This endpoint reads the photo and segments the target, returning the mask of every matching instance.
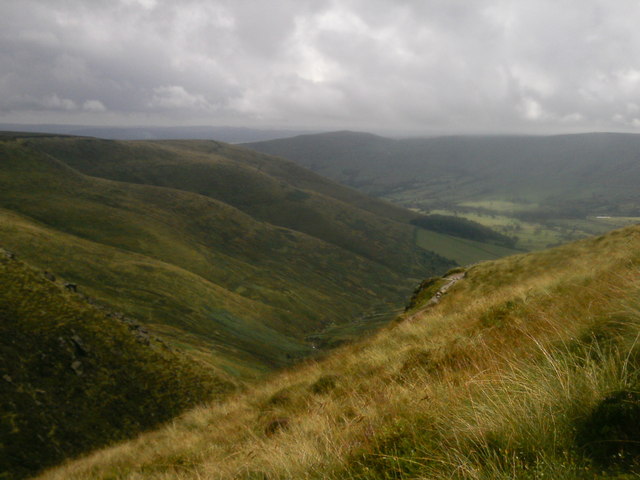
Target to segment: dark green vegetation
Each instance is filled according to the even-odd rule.
[[[337,185],[288,162],[216,142],[181,141],[169,142],[115,142],[87,138],[5,134],[0,144],[0,243],[34,264],[78,285],[80,291],[144,324],[153,331],[209,363],[235,374],[243,375],[285,365],[314,351],[305,337],[333,325],[346,324],[370,309],[387,311],[402,305],[416,279],[449,267],[452,263],[416,245],[410,212]]]
[[[50,274],[32,269],[0,248],[0,479],[21,478],[42,468],[93,448],[124,439],[174,417],[186,408],[209,399],[213,395],[231,391],[232,384],[206,372],[191,360],[148,335],[141,327],[113,313],[90,305],[77,294],[69,292]]]
[[[490,243],[507,247],[513,248],[517,239],[514,237],[509,237],[476,222],[463,218],[452,216],[435,214],[433,215],[427,215],[416,218],[411,223],[424,229],[472,240],[484,243]]]
[[[425,217],[344,187],[301,168],[292,162],[259,154],[218,142],[194,141],[175,141],[155,142],[152,150],[150,142],[129,142],[124,149],[123,144],[94,139],[65,141],[58,138],[48,140],[40,139],[38,146],[49,153],[64,159],[66,163],[87,174],[115,180],[169,187],[205,195],[230,204],[257,219],[303,232],[394,268],[414,263],[416,268],[407,270],[410,276],[422,268],[421,261],[408,259],[415,247],[406,243],[400,249],[387,249],[381,248],[403,236],[406,242],[406,226],[402,227],[403,233],[399,234],[398,223],[419,225],[420,221],[429,224],[425,228],[485,243],[509,244],[509,238],[477,223],[453,217],[441,217],[439,222],[430,221],[438,216]],[[470,251],[468,256],[474,261],[497,258],[506,253],[495,253],[492,248],[483,252]],[[448,258],[457,259],[443,254],[437,241],[432,248],[424,242],[416,242],[418,246]]]
[[[254,143],[248,146],[259,151],[291,159],[323,175],[368,193],[423,212],[458,215],[480,222],[510,237],[517,236],[519,248],[539,248],[564,242],[590,234],[597,234],[637,221],[640,216],[640,190],[636,187],[640,181],[640,135],[608,133],[538,137],[514,136],[476,136],[394,140],[373,135],[349,132],[335,132]]]
[[[587,417],[583,419],[577,430],[577,443],[589,457],[600,466],[606,468],[622,468],[640,471],[640,433],[637,426],[640,421],[640,390],[621,390],[613,393],[605,398],[596,405]]]
[[[460,265],[466,265],[487,259],[495,259],[519,253],[522,251],[489,243],[485,243],[427,230],[419,228],[416,232],[416,243],[419,245],[427,246],[446,258],[450,258],[455,261]]]

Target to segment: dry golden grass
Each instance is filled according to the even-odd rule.
[[[92,479],[325,479],[422,478],[489,479],[500,478],[631,478],[636,473],[597,466],[575,445],[577,426],[607,394],[621,389],[638,389],[640,310],[635,300],[640,292],[640,227],[633,227],[545,252],[517,256],[477,265],[445,295],[439,305],[410,313],[370,339],[338,349],[321,361],[309,362],[279,374],[221,404],[204,406],[190,412],[161,429],[131,441],[95,453],[43,474],[41,480]]]

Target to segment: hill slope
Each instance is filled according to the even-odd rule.
[[[640,437],[636,426],[640,420],[640,317],[638,269],[640,265],[640,227],[632,227],[546,251],[486,262],[446,278],[427,281],[412,299],[413,307],[396,324],[366,341],[340,349],[324,359],[282,374],[222,404],[194,410],[166,428],[41,475],[41,480],[117,478],[244,479],[267,478],[325,479],[438,478],[476,479],[539,478],[570,479],[599,478],[636,478],[640,471]]]
[[[132,127],[112,126],[97,126],[53,124],[16,124],[0,123],[0,130],[27,132],[42,132],[50,134],[61,134],[65,135],[98,137],[107,139],[128,140],[192,139],[214,139],[232,143],[269,140],[270,139],[288,137],[307,132],[296,130],[262,129],[257,129],[242,127],[220,126],[159,127],[145,126]]]
[[[625,225],[626,219],[600,219],[596,217],[640,217],[640,195],[636,186],[640,178],[638,158],[640,147],[640,135],[606,133],[548,136],[460,136],[398,140],[351,132],[336,132],[253,143],[247,145],[259,151],[291,159],[323,175],[373,195],[380,196],[407,207],[450,214],[462,214],[520,238],[520,247],[530,249],[590,234],[604,232],[616,225]]]
[[[406,225],[417,215],[410,211],[370,197],[330,181],[296,165],[292,162],[255,153],[249,150],[211,141],[123,142],[115,142],[96,139],[59,138],[42,138],[27,143],[30,147],[55,157],[75,169],[88,175],[119,181],[168,187],[207,196],[231,205],[258,220],[303,232],[409,274],[422,268],[411,241],[412,229]],[[405,242],[392,251],[383,246],[396,242]]]
[[[42,468],[93,448],[124,439],[176,416],[184,409],[209,399],[213,393],[230,392],[232,384],[205,372],[186,357],[171,350],[151,337],[138,325],[126,321],[112,312],[89,305],[76,294],[70,293],[49,273],[45,274],[29,267],[4,250],[0,248],[0,478],[21,478]]]
[[[640,135],[604,133],[534,137],[512,136],[492,136],[446,137],[397,140],[350,132],[326,133],[248,144],[251,148],[271,154],[283,156],[348,185],[357,186],[377,195],[389,195],[400,189],[406,192],[412,190],[430,194],[434,202],[448,202],[492,197],[496,199],[518,198],[525,201],[592,199],[594,207],[623,207],[624,201],[634,201],[636,213],[639,195],[634,187],[640,175],[640,167],[637,162],[640,145]]]
[[[12,134],[5,134],[0,145],[0,242],[37,266],[79,285],[80,291],[123,312],[206,361],[237,375],[279,367],[314,351],[304,337],[332,323],[346,323],[371,307],[396,308],[419,274],[445,269],[450,263],[414,245],[414,227],[311,190],[303,190],[228,158],[210,158],[199,151],[217,143],[134,143]],[[90,169],[91,165],[106,171],[92,172],[127,179],[133,182],[99,178],[81,173],[77,168]],[[303,228],[307,213],[320,219],[324,230],[313,237],[313,223]],[[364,197],[323,180],[318,190],[335,188],[342,196]],[[286,228],[290,204],[302,204],[290,225],[299,229]],[[253,216],[215,198],[214,194],[230,202],[234,199]],[[296,166],[293,170],[302,184],[310,176]],[[161,186],[147,185],[144,178],[134,184],[135,177],[146,175]],[[276,224],[277,215],[284,215],[283,226]],[[287,170],[287,163],[268,168]],[[222,177],[216,166],[231,173]],[[299,197],[285,200],[293,191]],[[403,211],[389,206],[391,212]]]

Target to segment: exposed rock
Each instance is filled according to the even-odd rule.
[[[80,361],[76,360],[71,364],[71,369],[77,374],[75,375],[82,376],[83,374],[82,368],[82,364]]]
[[[50,272],[44,270],[43,275],[48,281],[55,282],[56,280],[56,276]]]
[[[81,356],[87,356],[89,352],[89,350],[84,343],[81,338],[77,335],[73,335],[71,338],[71,342],[74,346],[77,354]]]
[[[136,335],[136,341],[141,344],[149,346],[151,343],[151,338],[148,333],[140,331]]]
[[[64,286],[68,291],[73,292],[77,292],[77,284],[71,283],[65,283]]]

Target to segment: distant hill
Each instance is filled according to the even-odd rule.
[[[132,126],[128,127],[44,124],[18,124],[0,123],[0,130],[5,131],[28,132],[35,132],[51,134],[61,134],[75,136],[89,136],[117,140],[150,140],[173,139],[208,139],[234,143],[261,141],[289,137],[310,132],[300,130],[270,129],[264,129],[224,126],[194,126],[174,127]]]
[[[488,226],[507,236],[518,236],[518,248],[534,249],[565,242],[591,234],[597,234],[640,220],[640,135],[630,134],[606,133],[546,136],[457,136],[426,138],[392,139],[356,132],[335,132],[253,143],[247,145],[258,151],[290,159],[323,175],[367,193],[425,213],[460,215]]]
[[[112,311],[91,305],[80,295],[64,288],[63,282],[51,273],[33,269],[9,252],[0,248],[0,478],[23,478],[44,467],[103,445],[127,438],[175,417],[185,409],[232,390],[233,384],[210,370],[206,371],[183,354],[172,350],[149,334],[138,324]]]
[[[417,245],[411,213],[339,186],[292,164],[216,142],[118,142],[84,138],[5,134],[0,142],[0,242],[35,265],[79,285],[79,291],[142,322],[155,333],[229,373],[244,376],[282,366],[313,352],[313,345],[304,338],[330,325],[347,323],[372,309],[392,312],[402,305],[407,293],[422,276],[448,269],[453,263]]]
[[[640,194],[636,186],[640,177],[640,135],[607,133],[547,136],[456,136],[421,139],[416,138],[398,140],[351,132],[336,132],[326,134],[304,135],[291,138],[248,144],[255,150],[291,159],[328,177],[377,195],[390,197],[401,191],[407,197],[410,191],[416,193],[416,202],[438,204],[491,198],[518,201],[559,203],[581,200],[594,211],[637,215],[640,211]]]

